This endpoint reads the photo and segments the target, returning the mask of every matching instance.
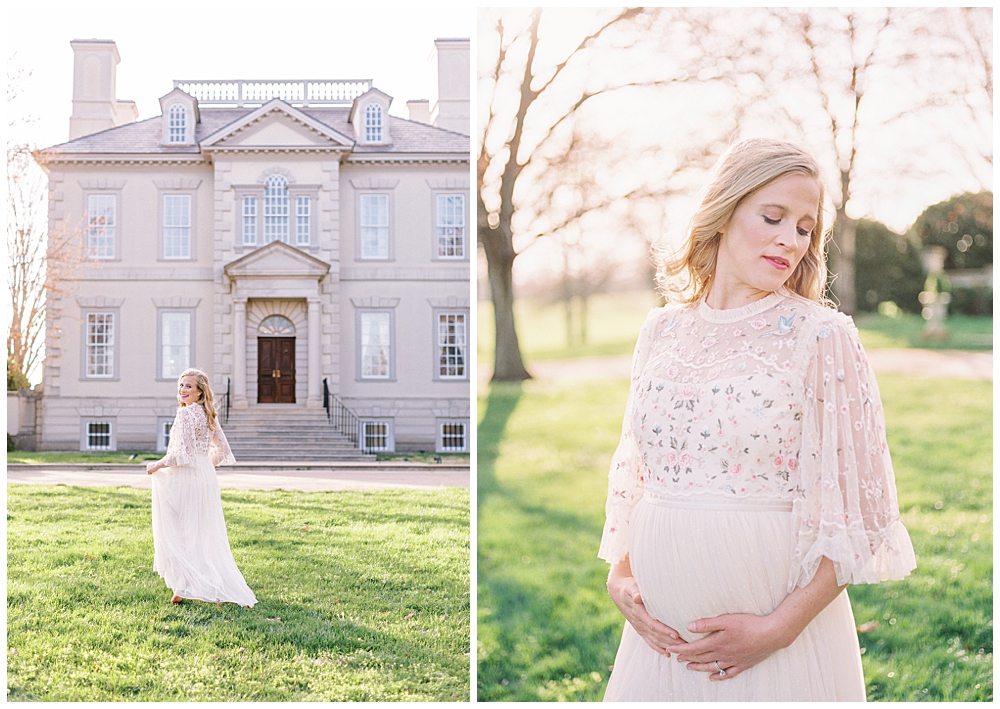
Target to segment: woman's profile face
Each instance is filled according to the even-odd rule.
[[[801,173],[788,173],[773,180],[744,198],[722,230],[713,288],[719,286],[728,291],[759,295],[776,291],[789,279],[808,249],[820,206],[820,188],[815,178]]]
[[[202,393],[198,388],[196,378],[189,376],[183,376],[178,383],[178,401],[183,405],[187,405],[200,401],[202,397]]]

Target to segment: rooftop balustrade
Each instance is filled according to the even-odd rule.
[[[352,79],[348,80],[174,80],[174,87],[179,88],[194,97],[202,107],[257,107],[276,97],[296,107],[349,106],[354,99],[371,89],[371,79]]]

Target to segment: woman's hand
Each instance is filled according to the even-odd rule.
[[[160,461],[148,461],[146,464],[146,470],[147,474],[151,475],[164,467]]]
[[[805,586],[796,587],[771,614],[764,616],[749,614],[730,614],[696,620],[688,624],[687,629],[694,633],[709,633],[704,637],[690,643],[667,645],[666,651],[678,653],[678,661],[687,662],[688,669],[711,673],[709,679],[715,681],[730,679],[759,663],[778,650],[790,646],[810,622],[840,594],[845,587],[838,585],[833,562],[823,557],[812,580]]]
[[[728,614],[712,618],[698,620],[688,624],[687,629],[694,633],[709,633],[704,637],[691,643],[668,646],[667,651],[676,652],[678,661],[688,663],[687,669],[712,673],[708,679],[715,681],[730,679],[759,663],[778,650],[790,644],[787,634],[778,627],[771,616],[758,616],[750,614]],[[726,673],[720,674],[719,667]]]
[[[671,656],[667,646],[674,651],[686,644],[675,630],[652,617],[644,606],[637,583],[632,575],[627,556],[623,561],[612,566],[607,583],[609,595],[619,610],[633,628],[652,649],[661,655]]]

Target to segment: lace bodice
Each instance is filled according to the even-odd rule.
[[[614,564],[628,552],[628,522],[632,507],[645,494],[710,502],[767,500],[791,502],[795,548],[789,589],[809,582],[824,555],[834,561],[840,584],[904,577],[916,564],[908,535],[900,523],[893,473],[885,437],[884,418],[877,385],[850,318],[792,294],[774,293],[743,308],[717,312],[702,302],[696,306],[670,306],[652,311],[644,324],[635,351],[629,399],[621,440],[610,471],[607,519],[600,555]]]
[[[170,432],[170,438],[166,455],[160,461],[166,466],[192,465],[197,455],[209,455],[214,466],[234,464],[235,460],[221,427],[217,424],[214,431],[209,430],[207,418],[204,410],[200,404],[194,404],[179,407]]]

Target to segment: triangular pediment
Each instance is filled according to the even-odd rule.
[[[278,99],[274,99],[250,113],[231,123],[201,141],[202,149],[245,147],[249,149],[273,148],[351,148],[354,143],[353,139],[338,132]]]
[[[227,276],[232,279],[261,278],[272,277],[318,279],[324,277],[330,270],[329,264],[283,242],[273,242],[227,264],[224,269]]]

